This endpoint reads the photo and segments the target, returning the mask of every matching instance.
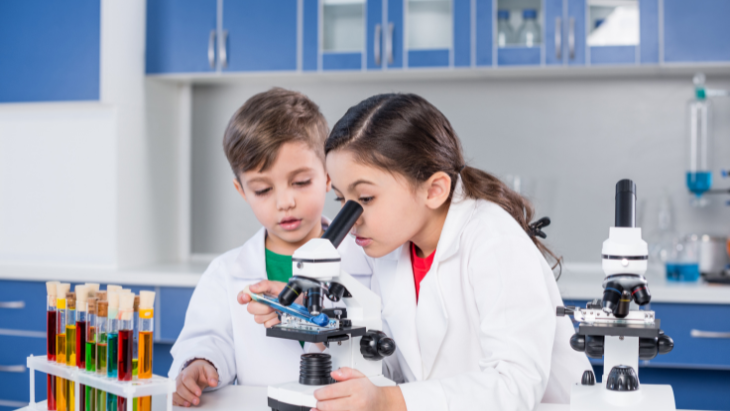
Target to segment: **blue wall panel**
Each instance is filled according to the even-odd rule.
[[[412,50],[408,52],[408,67],[449,67],[449,52],[448,48],[443,50]]]
[[[540,47],[508,47],[504,48],[497,49],[498,59],[498,66],[504,66],[529,65],[540,65],[541,49]]]
[[[599,47],[590,47],[590,61],[592,65],[621,64],[635,64],[637,61],[637,53],[636,46],[603,46]]]
[[[323,53],[322,60],[323,70],[362,70],[362,53]]]
[[[0,102],[66,101],[99,100],[100,86],[100,0],[70,0],[60,1],[38,0],[2,0],[0,4]]]

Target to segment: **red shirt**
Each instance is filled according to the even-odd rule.
[[[430,269],[431,268],[435,253],[435,251],[428,256],[424,258],[418,257],[415,244],[411,243],[411,252],[412,266],[414,277],[417,303],[418,299],[420,290],[420,284]]]

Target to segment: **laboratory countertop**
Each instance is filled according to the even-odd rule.
[[[116,283],[126,285],[137,285],[179,287],[195,287],[210,262],[204,261],[200,262],[161,264],[135,268],[121,269],[105,268],[15,265],[0,265],[0,280],[48,281]],[[652,302],[712,304],[730,304],[730,285],[715,285],[702,282],[688,283],[668,283],[661,269],[653,268],[646,274],[652,296]],[[566,264],[558,284],[563,300],[589,300],[602,297],[602,289],[601,285],[604,277],[600,264]]]

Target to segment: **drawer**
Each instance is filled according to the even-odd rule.
[[[0,335],[0,365],[5,367],[10,366],[22,366],[22,371],[10,370],[0,370],[0,400],[28,402],[30,398],[29,393],[29,371],[25,366],[27,357],[31,354],[40,356],[46,354],[46,338],[27,337]],[[40,401],[46,399],[46,374],[36,372],[36,401]]]
[[[10,281],[0,280],[0,329],[29,330],[46,332],[46,287],[44,282],[16,281]]]
[[[661,329],[674,340],[674,350],[667,354],[658,356],[652,360],[648,364],[674,365],[719,369],[730,369],[730,305],[653,303],[650,308],[656,312],[657,318],[661,320]],[[723,333],[722,338],[707,338],[692,335],[693,330],[705,332]]]
[[[160,328],[160,341],[173,342],[177,339],[183,327],[188,306],[194,290],[194,288],[170,287],[165,287],[160,289],[160,316],[159,320]]]

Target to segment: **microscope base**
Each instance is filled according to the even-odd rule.
[[[298,382],[289,382],[268,387],[268,405],[274,411],[308,411],[316,406],[316,400],[313,395],[314,391],[326,385],[316,386],[310,386],[301,384]],[[376,386],[384,387],[387,386],[396,386],[395,382],[383,376],[370,377],[370,379]]]
[[[673,391],[671,385],[641,385],[639,390],[631,392],[608,391],[603,384],[598,383],[594,386],[576,384],[571,390],[570,411],[614,411],[618,410],[665,411],[674,411],[676,408]]]

